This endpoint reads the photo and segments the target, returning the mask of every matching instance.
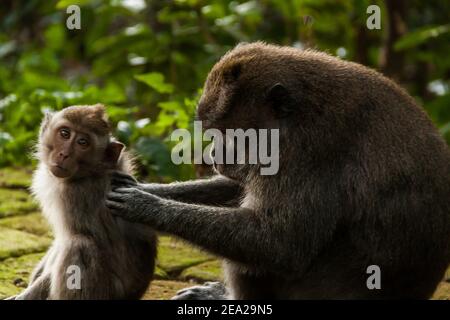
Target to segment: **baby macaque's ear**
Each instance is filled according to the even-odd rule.
[[[108,145],[105,151],[104,159],[105,163],[112,165],[118,164],[117,163],[119,158],[122,151],[125,146],[121,143],[116,141],[111,141]]]
[[[47,111],[44,113],[44,117],[41,123],[40,129],[39,131],[39,135],[41,138],[43,134],[47,129],[50,123],[53,116],[53,113]]]

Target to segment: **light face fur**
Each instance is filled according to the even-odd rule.
[[[52,115],[47,115],[42,123],[37,154],[40,163],[33,177],[32,192],[41,205],[43,214],[51,224],[55,239],[50,249],[34,271],[29,287],[15,299],[138,299],[144,294],[153,276],[156,252],[156,236],[152,229],[113,217],[106,206],[104,200],[110,188],[109,173],[113,170],[130,173],[132,167],[128,154],[122,151],[124,146],[111,137],[103,105],[70,107]],[[81,277],[80,288],[73,288],[68,285],[74,266],[78,268]]]
[[[221,176],[208,180],[165,185],[137,184],[124,175],[114,176],[114,186],[126,186],[108,194],[107,205],[117,215],[181,237],[223,258],[226,262],[225,274],[229,297],[236,299],[390,299],[408,298],[423,299],[431,296],[450,262],[450,150],[426,114],[403,89],[377,72],[360,65],[335,58],[323,53],[256,43],[238,46],[225,55],[213,68],[207,79],[198,108],[198,116],[205,128],[231,129],[240,128],[280,128],[280,165],[277,175],[261,176],[256,165],[227,165],[217,168]],[[224,298],[214,293],[224,291],[215,284],[183,291],[176,297],[181,299]],[[368,289],[366,268],[375,264],[381,269],[381,289]]]

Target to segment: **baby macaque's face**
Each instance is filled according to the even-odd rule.
[[[70,107],[48,117],[43,122],[41,128],[40,160],[44,162],[50,171],[55,177],[64,178],[81,177],[94,174],[98,174],[108,168],[112,167],[116,164],[124,144],[110,140],[108,123],[106,122],[103,111],[103,107],[97,106],[77,106],[75,107]]]

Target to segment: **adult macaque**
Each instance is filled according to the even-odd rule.
[[[144,294],[153,276],[156,252],[156,237],[153,230],[142,225],[130,223],[111,215],[105,204],[105,196],[110,188],[109,171],[114,170],[131,173],[131,163],[128,154],[122,151],[124,145],[112,139],[102,104],[93,106],[73,106],[51,115],[47,115],[42,123],[39,138],[37,156],[39,164],[33,178],[32,189],[42,208],[43,213],[50,223],[54,232],[55,239],[50,249],[34,271],[28,289],[14,298],[19,299],[138,299]]]
[[[279,128],[279,172],[267,177],[260,174],[260,164],[228,164],[215,166],[220,176],[209,180],[168,185],[137,184],[129,177],[118,174],[113,181],[115,190],[109,194],[107,204],[115,214],[135,222],[140,222],[189,241],[225,259],[225,276],[228,287],[228,297],[235,299],[295,299],[302,298],[363,299],[428,298],[434,291],[450,260],[450,155],[449,148],[425,113],[404,90],[380,74],[361,65],[341,60],[320,52],[256,43],[238,46],[223,57],[210,72],[197,110],[204,127],[222,129]],[[181,291],[178,298],[221,298],[224,291],[216,283]],[[380,289],[369,286],[367,268],[372,265],[380,267]],[[231,201],[241,200],[238,207],[225,205]],[[241,198],[238,185],[243,189]]]

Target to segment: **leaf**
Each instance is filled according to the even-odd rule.
[[[168,147],[160,140],[156,138],[148,137],[140,137],[134,147],[144,164],[149,165],[160,175],[165,176],[173,176],[177,173],[177,169],[171,159],[171,152]]]
[[[54,24],[47,28],[44,33],[45,43],[46,41],[46,47],[55,50],[62,48],[65,44],[65,31],[62,25],[60,24]]]
[[[90,0],[61,0],[56,4],[56,8],[59,9],[65,9],[71,5],[74,5],[83,6],[88,4],[92,1]]]
[[[440,131],[442,135],[446,135],[450,133],[450,122],[448,123],[442,127],[441,126]]]
[[[17,49],[17,44],[15,40],[0,44],[0,58],[4,57],[13,52]]]
[[[180,103],[176,101],[163,101],[165,102],[161,102],[157,105],[163,110],[170,111],[175,111],[182,110],[182,107]]]
[[[154,72],[153,72],[145,74],[135,75],[135,79],[146,84],[156,90],[157,92],[162,93],[172,93],[174,89],[173,85],[164,82],[164,75],[160,73]]]
[[[119,140],[120,141],[125,143],[128,144],[130,140],[131,134],[132,136],[133,131],[129,123],[123,120],[118,122],[116,132],[117,137]]]
[[[404,36],[397,41],[394,46],[394,49],[398,51],[412,48],[417,46],[431,39],[435,38],[444,34],[450,32],[450,24],[445,25],[437,26],[428,26],[409,33]]]

